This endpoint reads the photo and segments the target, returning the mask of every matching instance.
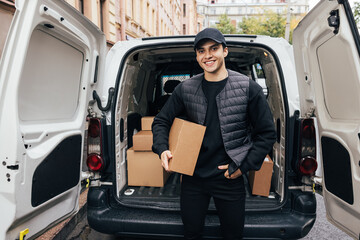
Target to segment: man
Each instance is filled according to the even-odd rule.
[[[256,82],[239,73],[225,69],[225,57],[229,54],[224,37],[217,29],[207,28],[197,34],[194,43],[197,61],[204,72],[189,79],[178,85],[160,113],[155,117],[152,128],[154,138],[153,151],[159,155],[165,170],[169,171],[168,164],[172,157],[171,153],[168,149],[168,140],[169,130],[175,117],[185,115],[189,120],[207,127],[193,176],[183,175],[180,196],[181,215],[184,226],[184,235],[186,239],[201,239],[204,222],[210,199],[213,197],[220,221],[222,236],[226,239],[241,239],[244,225],[245,199],[245,189],[242,174],[246,174],[248,170],[259,169],[265,157],[271,150],[276,137],[272,115],[261,88]]]

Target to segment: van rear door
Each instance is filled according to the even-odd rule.
[[[347,0],[335,1],[323,0],[299,23],[293,34],[293,41],[301,104],[301,113],[303,117],[312,115],[313,111],[318,122],[320,142],[320,153],[323,166],[323,192],[328,220],[356,239],[360,239],[360,146],[359,141],[360,133],[360,43],[358,31],[349,4]]]
[[[46,228],[75,213],[78,209],[78,201],[80,190],[80,179],[85,125],[87,112],[86,108],[91,91],[96,87],[94,83],[95,69],[98,68],[98,75],[103,74],[102,65],[106,51],[105,37],[97,27],[64,1],[32,0],[16,0],[17,9],[9,33],[0,64],[0,203],[0,239],[21,239],[21,235],[27,234],[26,238],[34,236]]]

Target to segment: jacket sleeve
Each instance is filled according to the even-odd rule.
[[[152,148],[153,152],[158,154],[160,158],[162,152],[169,149],[169,144],[168,142],[170,129],[172,125],[174,118],[183,114],[185,110],[184,104],[182,99],[181,90],[182,84],[179,84],[175,89],[170,97],[164,106],[154,119],[152,126],[153,138],[153,143]]]
[[[271,111],[267,101],[264,95],[261,87],[256,82],[251,80],[250,82],[249,91],[251,91],[249,94],[248,113],[249,119],[252,129],[252,135],[253,145],[249,151],[248,156],[239,168],[243,174],[250,170],[259,170],[267,154],[271,151],[272,147],[276,140],[276,132]]]

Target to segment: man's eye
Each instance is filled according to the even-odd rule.
[[[215,51],[219,48],[216,47],[213,47],[212,50]]]

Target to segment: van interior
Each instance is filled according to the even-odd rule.
[[[127,186],[127,167],[126,152],[132,145],[132,136],[141,130],[141,116],[155,116],[161,109],[177,84],[203,71],[197,63],[195,53],[191,45],[179,43],[173,46],[167,44],[134,49],[127,56],[121,67],[119,78],[120,84],[117,99],[115,115],[116,188],[118,200],[123,204],[128,206],[169,210],[179,210],[180,188],[181,175],[173,172],[163,187]],[[277,133],[277,139],[269,155],[274,163],[269,197],[252,195],[248,180],[248,175],[244,176],[247,195],[246,210],[272,209],[278,207],[284,201],[285,149],[285,125],[286,115],[284,109],[284,99],[281,87],[281,75],[271,50],[259,45],[248,43],[244,45],[237,45],[228,44],[229,53],[226,59],[226,67],[244,74],[261,85],[272,112]],[[124,133],[121,137],[120,124],[124,124]],[[209,210],[215,210],[215,206],[211,200]]]

